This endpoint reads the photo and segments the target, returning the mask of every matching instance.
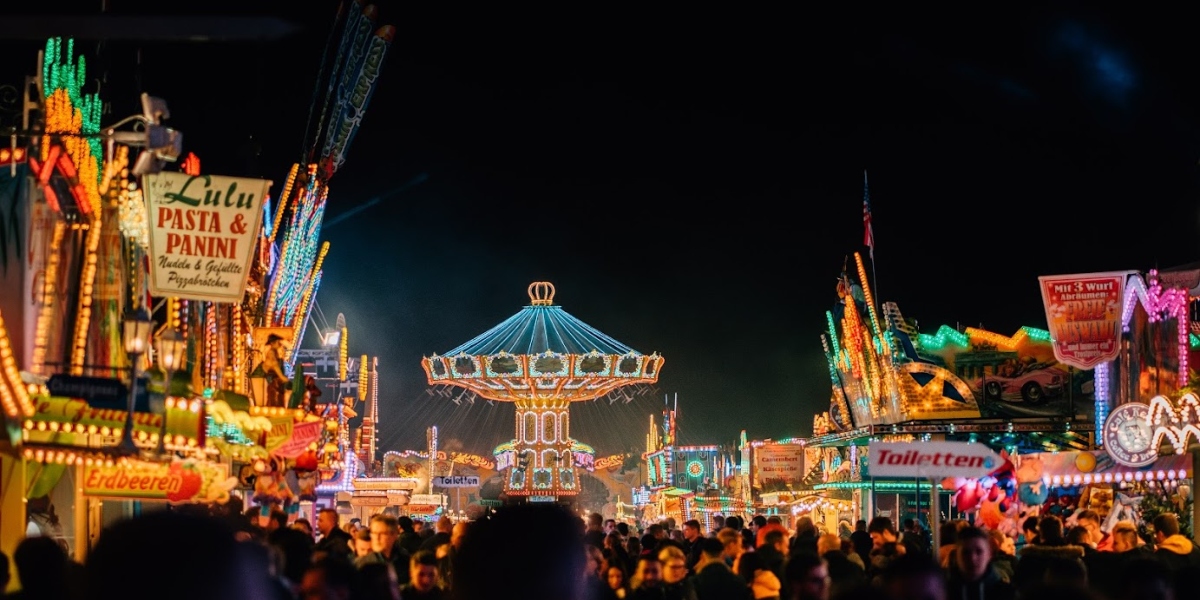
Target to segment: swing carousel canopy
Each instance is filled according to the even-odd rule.
[[[657,381],[663,358],[656,353],[644,355],[576,318],[553,303],[554,286],[546,282],[535,282],[528,287],[531,304],[486,332],[444,354],[424,358],[422,364],[430,385],[449,385],[464,388],[484,398],[500,401],[579,401],[595,399],[624,386]]]

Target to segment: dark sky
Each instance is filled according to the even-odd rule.
[[[638,445],[664,394],[678,394],[684,442],[731,442],[743,427],[752,438],[809,435],[813,412],[827,408],[830,387],[819,340],[844,258],[862,247],[862,170],[870,171],[879,299],[894,301],[927,332],[959,323],[1010,334],[1023,325],[1045,327],[1037,275],[1169,266],[1195,261],[1200,116],[1194,64],[1198,44],[1184,15],[1005,9],[1004,14],[747,12],[647,12],[643,9],[531,13],[414,12],[410,3],[380,1],[379,20],[398,31],[363,127],[331,186],[328,220],[384,194],[386,199],[324,230],[332,244],[318,301],[327,320],[346,314],[353,353],[379,355],[383,375],[381,440],[387,449],[418,447],[431,423],[480,453],[511,437],[511,408],[457,405],[427,393],[420,357],[455,347],[521,309],[530,281],[553,281],[558,303],[575,316],[645,353],[658,351],[667,358],[657,390],[626,404],[578,406],[573,433],[603,454]],[[210,173],[282,179],[301,151],[317,68],[336,3],[315,1],[309,9],[274,12],[304,27],[304,32],[279,41],[247,43],[111,43],[100,48],[96,64],[107,65],[114,118],[137,111],[136,94],[143,90],[168,99],[174,124]],[[21,74],[33,63],[32,44],[5,43]],[[131,4],[112,1],[111,11],[135,11]]]

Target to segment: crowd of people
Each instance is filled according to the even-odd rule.
[[[961,522],[943,523],[936,553],[923,529],[907,522],[900,532],[886,516],[860,522],[847,534],[822,533],[808,518],[800,518],[790,530],[779,517],[715,517],[706,529],[699,521],[667,519],[640,529],[592,513],[586,521],[555,505],[525,504],[501,508],[476,521],[455,523],[444,517],[431,524],[383,513],[364,521],[343,519],[332,509],[319,510],[313,523],[278,511],[216,514],[181,508],[145,514],[108,527],[80,565],[50,538],[30,537],[20,543],[12,556],[21,590],[10,598],[80,600],[119,598],[314,600],[777,600],[1181,600],[1199,596],[1187,587],[1200,573],[1200,549],[1182,533],[1176,515],[1162,514],[1153,520],[1154,540],[1142,540],[1129,522],[1102,532],[1097,514],[1080,513],[1068,529],[1056,515],[1027,520],[1018,549],[1008,537]]]

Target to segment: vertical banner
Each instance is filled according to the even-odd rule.
[[[1093,369],[1096,365],[1113,360],[1118,356],[1125,282],[1134,271],[1116,271],[1112,272],[1039,277],[1048,327],[1052,339],[1055,358],[1060,362],[1084,370]]]
[[[204,175],[193,176],[183,173],[166,172],[145,176],[145,190],[150,246],[150,293],[156,296],[176,297],[190,300],[229,303],[242,301],[263,212],[263,203],[272,182],[265,180]]]
[[[786,484],[798,485],[804,480],[804,469],[805,446],[798,444],[765,444],[754,448],[753,481],[752,485],[757,488],[772,484]]]

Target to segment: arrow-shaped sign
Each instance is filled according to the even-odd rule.
[[[869,473],[871,477],[898,477],[909,478],[918,477],[938,479],[949,477],[968,478],[978,478],[987,476],[1005,465],[1004,460],[987,446],[979,443],[931,441],[927,442],[871,442],[869,446]]]

